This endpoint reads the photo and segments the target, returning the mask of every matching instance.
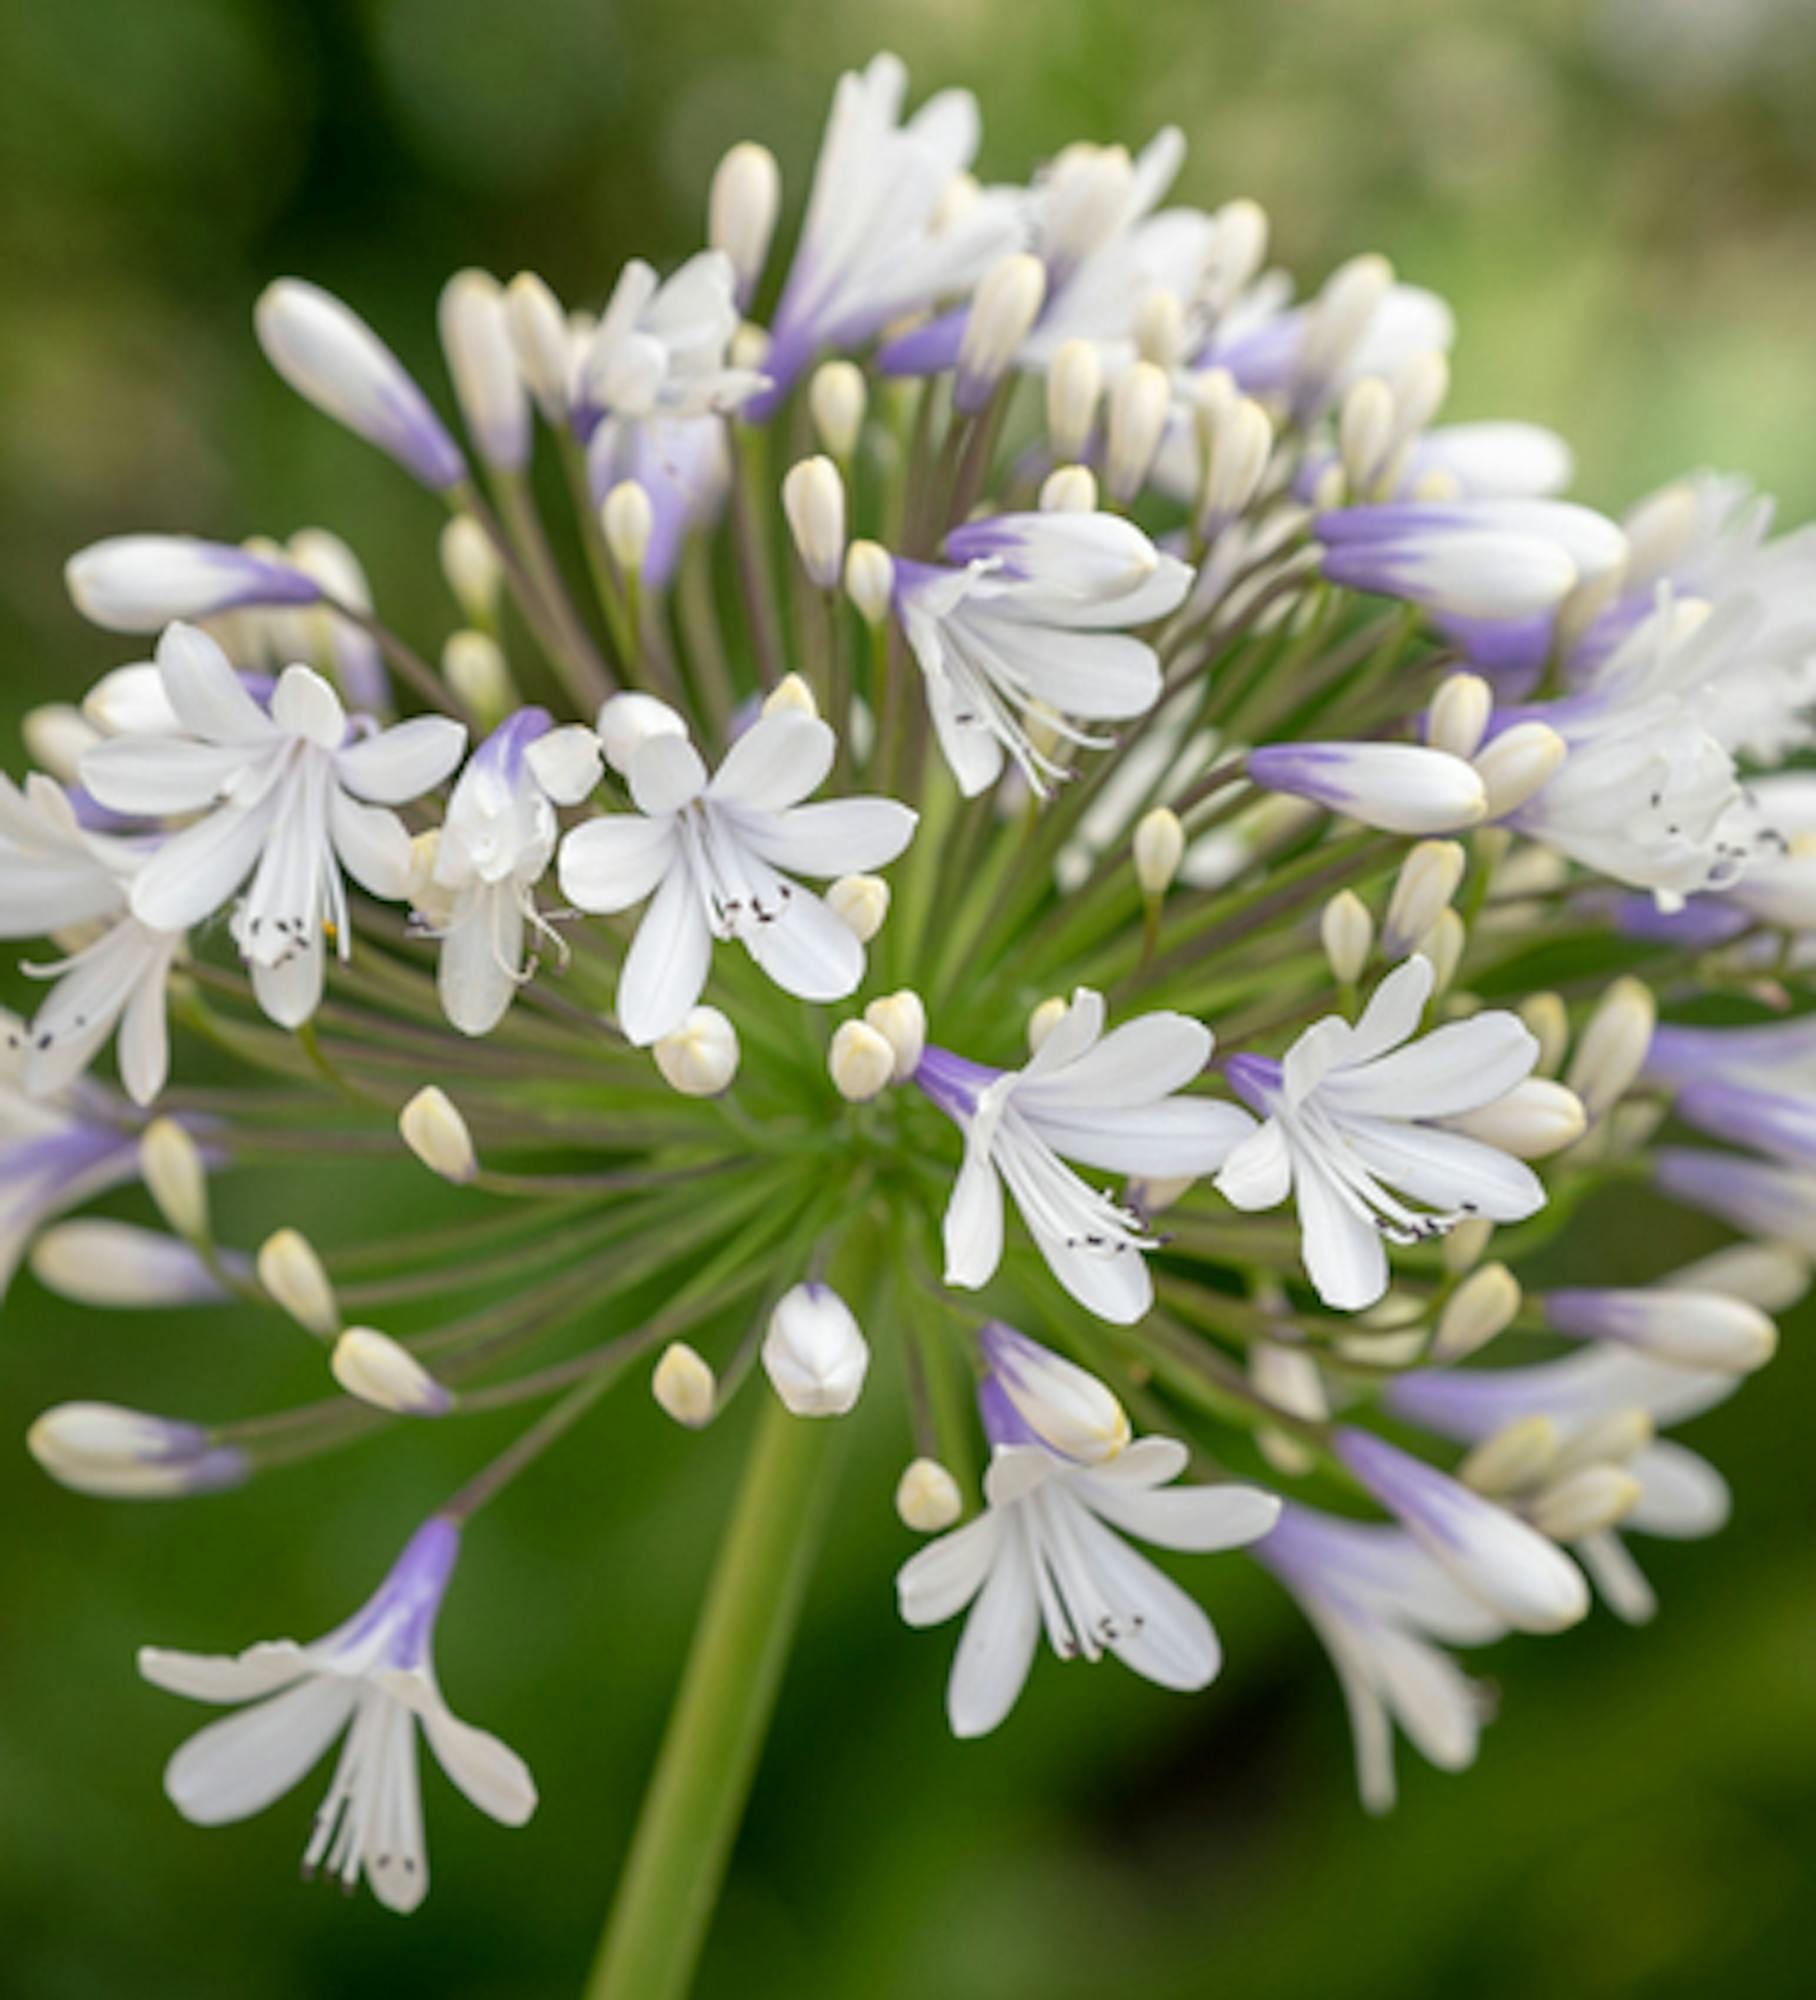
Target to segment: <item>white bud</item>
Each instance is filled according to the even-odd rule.
[[[911,989],[903,989],[867,1004],[863,1020],[889,1043],[894,1053],[893,1079],[899,1083],[908,1081],[918,1068],[925,1048],[927,1028],[926,1010],[920,996]]]
[[[732,369],[760,373],[766,366],[771,346],[771,337],[763,327],[747,321],[739,326],[733,335],[727,351],[727,357]]]
[[[963,1510],[962,1496],[953,1475],[939,1461],[923,1457],[914,1459],[904,1470],[895,1490],[895,1504],[898,1515],[905,1525],[918,1532],[933,1533],[951,1526],[958,1520]]]
[[[428,1086],[418,1091],[399,1113],[399,1131],[406,1145],[429,1170],[458,1185],[472,1180],[478,1171],[478,1160],[465,1119],[439,1086]]]
[[[1058,347],[1048,371],[1046,385],[1046,409],[1050,448],[1056,461],[1063,463],[1082,459],[1089,441],[1103,384],[1102,360],[1095,343],[1084,339],[1072,339]]]
[[[732,264],[739,306],[746,305],[761,275],[779,211],[781,195],[780,171],[772,153],[760,144],[746,141],[733,145],[720,160],[711,181],[708,205],[707,236],[709,247],[722,252]]]
[[[1453,1227],[1443,1240],[1443,1262],[1446,1271],[1454,1276],[1468,1271],[1479,1262],[1492,1236],[1493,1224],[1482,1217],[1468,1217]]]
[[[783,479],[781,493],[783,508],[801,562],[812,583],[828,591],[838,587],[845,553],[845,491],[838,469],[831,458],[818,454],[796,463]]]
[[[146,1188],[170,1227],[179,1235],[194,1241],[205,1241],[209,1234],[209,1210],[205,1164],[190,1132],[170,1117],[158,1117],[146,1126],[139,1143],[140,1172]]]
[[[647,490],[636,479],[625,479],[614,485],[607,493],[601,507],[601,524],[607,549],[614,563],[623,575],[632,576],[641,573],[653,532],[653,510]]]
[[[846,554],[844,579],[847,596],[866,623],[874,629],[881,626],[889,613],[894,587],[894,563],[887,550],[875,541],[862,539],[852,542]]]
[[[1392,266],[1381,256],[1371,253],[1353,258],[1333,272],[1307,310],[1296,360],[1296,401],[1302,410],[1320,402],[1366,335],[1376,313],[1394,283]]]
[[[1382,940],[1384,953],[1392,960],[1404,956],[1416,941],[1426,935],[1446,912],[1462,880],[1466,862],[1465,848],[1457,841],[1432,839],[1418,842],[1410,850],[1397,877],[1384,922]]]
[[[761,1351],[762,1364],[777,1395],[791,1414],[804,1417],[836,1416],[849,1412],[859,1397],[870,1361],[869,1350],[853,1314],[839,1295],[824,1284],[810,1282],[795,1286],[778,1302],[771,1316]]]
[[[1040,259],[1023,251],[1005,257],[985,273],[977,287],[962,331],[953,396],[954,407],[962,414],[974,415],[983,408],[1035,325],[1045,299],[1046,271]]]
[[[1269,229],[1266,212],[1254,201],[1241,197],[1224,204],[1213,215],[1214,232],[1212,253],[1202,285],[1211,302],[1222,309],[1244,290],[1259,271],[1266,253]]]
[[[1431,1348],[1433,1361],[1456,1361],[1480,1350],[1507,1328],[1520,1310],[1523,1294],[1518,1281],[1506,1265],[1498,1262],[1478,1267],[1457,1287],[1442,1309]]]
[[[35,765],[69,787],[79,783],[79,759],[102,740],[100,732],[79,707],[66,703],[48,703],[30,709],[22,719],[21,729],[26,751]]]
[[[1093,1374],[1005,1324],[993,1321],[978,1336],[985,1363],[1018,1415],[1045,1445],[1078,1463],[1099,1464],[1115,1458],[1128,1446],[1132,1433],[1128,1417],[1115,1393]]]
[[[1361,497],[1369,496],[1388,454],[1395,429],[1395,400],[1386,382],[1371,376],[1353,384],[1343,398],[1338,425],[1339,457],[1351,491]]]
[[[488,727],[493,727],[519,705],[517,693],[502,646],[488,632],[463,628],[450,634],[443,647],[440,664],[442,676],[452,692]]]
[[[740,1061],[740,1043],[733,1023],[718,1008],[704,1005],[693,1008],[680,1027],[657,1039],[651,1051],[661,1076],[676,1092],[689,1097],[712,1097],[726,1090],[736,1077]]]
[[[53,1406],[33,1423],[27,1435],[28,1449],[43,1469],[68,1489],[106,1498],[163,1498],[222,1489],[242,1482],[248,1469],[244,1455],[235,1447],[215,1444],[203,1427],[106,1403],[76,1402]]]
[[[1253,398],[1237,397],[1208,420],[1200,419],[1206,435],[1206,469],[1199,510],[1200,530],[1214,535],[1250,505],[1260,488],[1273,451],[1274,431],[1266,411]]]
[[[1391,385],[1395,410],[1395,443],[1405,444],[1427,428],[1446,400],[1450,386],[1450,366],[1448,358],[1442,350],[1432,349],[1414,355],[1401,366],[1394,376]]]
[[[381,1332],[365,1327],[352,1327],[339,1335],[329,1361],[334,1378],[348,1394],[363,1402],[395,1414],[423,1417],[440,1417],[453,1405],[453,1396],[404,1346]]]
[[[519,471],[528,461],[530,450],[529,403],[511,339],[502,288],[488,272],[470,269],[458,272],[444,285],[439,304],[439,328],[446,361],[468,432],[486,464],[508,471]]]
[[[867,410],[867,388],[862,370],[850,360],[836,359],[820,364],[811,378],[808,395],[809,409],[817,436],[824,450],[841,462],[849,460],[857,447]]]
[[[677,1341],[666,1346],[652,1371],[651,1392],[658,1406],[675,1421],[693,1430],[705,1427],[714,1416],[717,1391],[716,1377],[710,1365],[688,1343]]]
[[[1177,292],[1158,286],[1146,293],[1137,309],[1134,332],[1140,358],[1170,372],[1183,362],[1187,338],[1187,325],[1184,305]]]
[[[1563,1059],[1569,1041],[1569,1026],[1567,1010],[1560,996],[1554,992],[1542,991],[1528,996],[1518,1007],[1520,1018],[1539,1043],[1539,1054],[1534,1074],[1542,1076],[1554,1073]]]
[[[1443,1120],[1446,1125],[1518,1158],[1530,1160],[1546,1157],[1580,1140],[1589,1123],[1582,1102],[1572,1090],[1551,1080],[1530,1076],[1493,1103]]]
[[[1098,490],[1095,476],[1088,467],[1078,464],[1066,464],[1057,468],[1046,477],[1039,491],[1038,502],[1040,511],[1059,513],[1091,513],[1097,511]]]
[[[560,425],[568,414],[573,347],[567,318],[551,288],[536,273],[520,272],[505,289],[506,323],[521,374],[548,423]]]
[[[1549,1415],[1537,1414],[1514,1420],[1477,1445],[1459,1465],[1456,1476],[1473,1491],[1495,1497],[1523,1491],[1546,1477],[1557,1459],[1560,1446],[1559,1426]]]
[[[1778,1332],[1774,1321],[1753,1304],[1721,1294],[1668,1287],[1637,1289],[1567,1289],[1549,1295],[1546,1301],[1546,1324],[1580,1338],[1614,1341],[1680,1367],[1732,1374],[1749,1373],[1765,1365],[1777,1351]]]
[[[131,1309],[177,1305],[222,1299],[225,1290],[190,1242],[159,1231],[109,1219],[83,1217],[54,1225],[38,1236],[30,1252],[30,1269],[44,1287],[74,1302],[98,1307]]]
[[[846,1020],[835,1031],[829,1048],[828,1067],[832,1081],[845,1100],[856,1103],[869,1101],[879,1095],[894,1079],[895,1051],[887,1038],[865,1020]]]
[[[1656,1017],[1655,1001],[1647,988],[1635,978],[1625,976],[1609,985],[1577,1042],[1566,1075],[1566,1083],[1576,1092],[1592,1122],[1603,1116],[1638,1078],[1651,1043]]]
[[[1682,480],[1651,494],[1630,511],[1621,524],[1628,545],[1627,576],[1629,587],[1644,586],[1674,570],[1698,533],[1702,509],[1694,483]]]
[[[1418,941],[1417,950],[1432,966],[1434,976],[1433,997],[1446,993],[1455,977],[1467,946],[1467,932],[1462,919],[1454,909],[1446,909]]]
[[[881,930],[891,902],[888,882],[874,875],[842,876],[828,887],[825,898],[828,907],[861,943],[867,943]]]
[[[1572,1431],[1566,1438],[1551,1472],[1554,1478],[1586,1466],[1601,1464],[1626,1465],[1656,1440],[1656,1424],[1650,1412],[1641,1407],[1633,1406],[1605,1412]]]
[[[1148,811],[1137,824],[1132,839],[1133,861],[1138,884],[1145,898],[1156,899],[1163,897],[1176,876],[1185,851],[1185,833],[1181,822],[1172,809],[1162,806]]]
[[[1494,705],[1493,689],[1486,679],[1473,673],[1459,672],[1448,675],[1434,695],[1426,720],[1425,738],[1429,746],[1467,760],[1473,758],[1481,745]]]
[[[472,516],[462,513],[451,516],[440,533],[439,552],[442,572],[464,616],[471,624],[489,626],[496,622],[503,580],[503,567],[491,538]]]
[[[1066,1015],[1069,1004],[1063,997],[1051,996],[1041,1002],[1031,1011],[1027,1031],[1030,1054],[1036,1053],[1051,1032]]]
[[[1354,891],[1346,889],[1334,894],[1325,905],[1320,918],[1321,941],[1334,978],[1339,985],[1354,985],[1360,978],[1373,947],[1374,925],[1366,906]]]
[[[272,1233],[260,1247],[255,1261],[258,1280],[272,1300],[308,1331],[324,1339],[339,1331],[340,1319],[332,1284],[316,1250],[298,1230],[286,1226]]]
[[[791,672],[786,674],[764,698],[760,709],[764,716],[790,711],[817,718],[819,714],[818,704],[810,686],[799,674]]]
[[[1171,382],[1166,372],[1148,362],[1137,361],[1125,370],[1111,389],[1107,426],[1106,481],[1111,497],[1119,504],[1127,504],[1140,492],[1152,467],[1164,433],[1171,402]]]
[[[1723,1294],[1747,1302],[1770,1314],[1788,1311],[1802,1299],[1809,1288],[1811,1275],[1807,1262],[1787,1246],[1767,1243],[1738,1243],[1717,1250],[1669,1274],[1661,1283],[1668,1287]]]
[[[1544,1488],[1531,1503],[1527,1513],[1535,1528],[1559,1542],[1573,1542],[1612,1528],[1631,1511],[1643,1495],[1642,1483],[1626,1470],[1605,1464],[1583,1468]]]
[[[660,735],[687,736],[687,726],[682,716],[672,707],[653,696],[634,691],[615,694],[602,705],[597,720],[598,735],[605,758],[620,775],[627,774],[634,755],[648,739]]]
[[[1534,797],[1557,773],[1568,758],[1568,747],[1562,735],[1542,722],[1519,723],[1497,735],[1473,760],[1487,796],[1486,819],[1496,819],[1514,811]]]

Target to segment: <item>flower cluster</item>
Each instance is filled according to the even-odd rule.
[[[1393,1800],[1392,1727],[1446,1769],[1470,1762],[1486,1709],[1451,1650],[1573,1625],[1598,1591],[1629,1620],[1653,1604],[1627,1538],[1712,1533],[1726,1510],[1719,1476],[1660,1430],[1693,1418],[1765,1361],[1816,1256],[1816,1040],[1798,982],[1816,954],[1816,727],[1816,530],[1782,537],[1742,482],[1699,474],[1612,520],[1570,499],[1562,441],[1522,422],[1445,424],[1449,309],[1363,255],[1296,299],[1253,203],[1165,207],[1184,144],[1066,147],[1022,187],[978,185],[976,105],[949,91],[908,114],[902,68],[887,56],[840,81],[792,260],[771,271],[781,177],[761,146],[733,147],[712,184],[707,247],[666,278],[637,261],[575,311],[535,275],[454,277],[439,322],[462,439],[352,306],[286,278],[258,301],[257,338],[289,384],[443,501],[451,628],[432,646],[392,628],[347,546],[321,530],[236,543],[125,533],[70,560],[75,604],[105,630],[152,637],[152,657],[27,720],[33,775],[0,783],[0,930],[54,941],[33,1017],[9,1022],[0,1103],[0,1264],[90,1304],[265,1309],[323,1348],[322,1400],[215,1424],[80,1402],[41,1415],[30,1448],[66,1487],[114,1498],[212,1493],[409,1424],[521,1408],[528,1428],[416,1531],[375,1597],[326,1638],[219,1657],[146,1648],[145,1676],[204,1703],[256,1702],[180,1748],[165,1780],[178,1811],[212,1825],[264,1807],[347,1732],[307,1860],[405,1910],[427,1889],[414,1731],[483,1812],[517,1826],[536,1803],[524,1765],[442,1701],[430,1641],[464,1528],[614,1386],[642,1378],[666,1416],[696,1432],[755,1402],[758,1439],[721,1590],[773,1627],[794,1599],[761,1565],[801,1542],[818,1444],[865,1390],[873,1344],[899,1349],[901,1457],[846,1472],[928,1540],[896,1579],[908,1625],[965,1617],[947,1700],[959,1736],[993,1730],[1020,1695],[1038,1645],[1195,1691],[1217,1675],[1220,1644],[1193,1595],[1131,1546],[1248,1553],[1298,1601],[1343,1682],[1368,1805]],[[294,1179],[393,1143],[445,1181],[445,1222],[316,1247],[284,1219]],[[1590,1241],[1594,1285],[1552,1283],[1547,1246],[1600,1188],[1701,1211],[1735,1240],[1670,1274]],[[271,1204],[262,1243],[217,1236],[208,1183],[248,1176]],[[233,1090],[171,1081],[171,1031],[244,1071]],[[538,452],[573,499],[556,523],[531,494]]]

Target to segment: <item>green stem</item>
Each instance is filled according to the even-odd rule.
[[[586,1988],[587,2000],[681,2000],[690,1987],[780,1684],[830,1494],[836,1444],[845,1427],[835,1421],[795,1418],[767,1393],[729,1529],[714,1567],[690,1654],[598,1957]]]

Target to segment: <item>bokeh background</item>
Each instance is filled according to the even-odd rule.
[[[1310,281],[1355,248],[1377,247],[1460,309],[1454,413],[1535,417],[1577,441],[1584,498],[1612,508],[1689,465],[1747,467],[1796,520],[1816,512],[1816,17],[1807,0],[1299,0],[1293,5],[1027,0],[511,0],[3,0],[0,19],[0,708],[73,692],[124,654],[66,607],[60,561],[97,534],[142,526],[233,536],[326,521],[354,540],[397,624],[434,633],[449,618],[429,554],[436,504],[287,395],[256,354],[248,309],[270,274],[306,273],[348,296],[431,376],[435,289],[460,264],[539,268],[568,299],[598,301],[627,254],[672,260],[696,245],[711,165],[735,137],[770,143],[797,198],[836,70],[893,45],[924,87],[965,81],[986,99],[985,171],[1008,179],[1075,136],[1138,141],[1169,119],[1190,134],[1186,199],[1255,195],[1274,215],[1277,251]],[[1736,1522],[1717,1544],[1644,1547],[1665,1610],[1638,1635],[1599,1615],[1569,1639],[1508,1644],[1486,1663],[1505,1699],[1476,1771],[1454,1780],[1406,1760],[1400,1812],[1374,1824],[1353,1803],[1344,1722],[1325,1660],[1268,1581],[1231,1558],[1197,1568],[1231,1656],[1214,1694],[1185,1704],[1119,1672],[1043,1667],[1009,1728],[982,1746],[950,1743],[938,1708],[951,1635],[906,1635],[894,1621],[889,1575],[909,1544],[886,1503],[904,1448],[886,1394],[866,1398],[833,1532],[701,1983],[708,2000],[1280,1996],[1808,1994],[1812,1989],[1816,1630],[1810,1555],[1816,1326],[1794,1324],[1770,1375],[1691,1433],[1736,1485]],[[443,1620],[444,1679],[457,1706],[527,1754],[545,1797],[527,1832],[500,1833],[428,1778],[436,1893],[412,1923],[295,1881],[309,1791],[234,1833],[189,1829],[161,1801],[159,1765],[200,1714],[136,1683],[137,1642],[213,1648],[334,1623],[488,1442],[450,1426],[186,1509],[105,1507],[52,1489],[17,1448],[0,1455],[0,1987],[31,2000],[567,1995],[576,1989],[629,1829],[748,1416],[692,1441],[629,1394],[484,1519]],[[20,1280],[0,1323],[0,1398],[13,1436],[47,1402],[84,1393],[220,1417],[315,1393],[320,1362],[255,1319],[88,1316]],[[285,1217],[223,1190],[228,1235],[294,1219],[329,1241],[421,1196],[410,1177],[291,1190]],[[1613,1213],[1576,1247],[1585,1269],[1636,1276],[1699,1240],[1642,1241]]]

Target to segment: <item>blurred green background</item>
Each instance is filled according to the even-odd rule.
[[[1190,134],[1185,199],[1261,198],[1283,257],[1310,281],[1352,249],[1378,247],[1460,309],[1454,413],[1532,416],[1576,440],[1584,497],[1610,508],[1691,464],[1747,467],[1801,520],[1816,505],[1816,11],[1804,0],[1256,4],[809,0],[616,7],[603,0],[61,0],[0,3],[0,617],[6,710],[77,690],[131,649],[81,626],[61,596],[61,559],[99,533],[149,526],[231,536],[327,522],[358,546],[397,625],[433,637],[448,621],[430,556],[437,506],[281,390],[250,340],[249,305],[269,275],[298,271],[342,291],[431,373],[435,289],[461,263],[540,268],[568,299],[597,302],[627,254],[671,260],[696,245],[710,167],[735,137],[769,142],[797,200],[834,74],[884,44],[908,58],[919,86],[970,83],[986,103],[985,173],[1009,179],[1074,136],[1137,141],[1169,119]],[[1221,1996],[1809,1993],[1816,1718],[1811,1327],[1794,1325],[1770,1377],[1691,1432],[1735,1483],[1738,1518],[1717,1544],[1640,1547],[1665,1607],[1638,1635],[1601,1616],[1567,1640],[1507,1645],[1486,1664],[1506,1696],[1476,1772],[1442,1779],[1405,1757],[1399,1814],[1371,1824],[1354,1803],[1343,1717],[1323,1655],[1271,1585],[1232,1557],[1195,1568],[1231,1653],[1214,1694],[1186,1704],[1120,1673],[1043,1665],[1009,1728],[981,1746],[952,1744],[939,1717],[951,1638],[897,1627],[889,1577],[909,1545],[887,1503],[906,1446],[887,1394],[865,1398],[836,1523],[701,1983],[706,1996],[974,2000]],[[408,1531],[491,1443],[450,1425],[187,1509],[107,1507],[54,1490],[16,1449],[0,1460],[0,1988],[36,2000],[115,1996],[566,1995],[576,1989],[627,1835],[749,1414],[690,1440],[626,1394],[483,1520],[442,1623],[443,1676],[455,1705],[523,1750],[545,1793],[528,1831],[501,1833],[428,1778],[435,1894],[411,1923],[295,1881],[312,1791],[229,1833],[189,1829],[161,1801],[159,1765],[201,1713],[138,1685],[130,1661],[142,1639],[209,1649],[327,1628],[365,1593]],[[213,1418],[317,1393],[319,1360],[254,1319],[91,1316],[21,1279],[3,1314],[0,1390],[14,1435],[49,1401],[90,1394]],[[406,1176],[370,1187],[224,1191],[225,1231],[249,1243],[280,1218],[342,1240],[421,1188]],[[1603,1276],[1642,1276],[1641,1250],[1610,1234],[1576,1249]]]

